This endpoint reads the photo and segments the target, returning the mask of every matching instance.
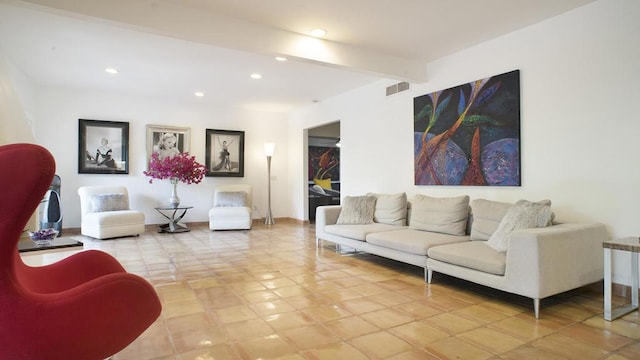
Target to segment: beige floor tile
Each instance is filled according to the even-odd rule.
[[[478,347],[491,352],[494,354],[501,354],[514,349],[519,346],[523,345],[525,342],[517,338],[504,333],[500,331],[484,327],[480,327],[458,335],[456,336]]]
[[[378,332],[365,335],[347,341],[356,348],[371,358],[387,358],[397,354],[413,350],[413,346],[405,341],[393,335],[386,332]]]
[[[290,343],[295,345],[298,349],[307,350],[322,347],[329,344],[340,342],[340,338],[333,334],[323,326],[319,325],[304,326],[306,327],[285,330],[281,333]]]
[[[237,343],[236,346],[239,353],[240,351],[242,357],[248,359],[271,358],[275,358],[293,354],[297,352],[296,347],[283,340],[281,336],[275,334],[267,336],[251,339]]]
[[[451,335],[455,335],[461,333],[462,333],[479,327],[483,325],[477,322],[457,315],[453,313],[442,313],[423,319],[422,321],[428,324],[446,332]]]
[[[412,322],[389,329],[389,332],[417,347],[421,347],[439,340],[449,337],[449,334],[425,323],[426,322]]]
[[[288,312],[295,311],[296,309],[284,300],[274,300],[272,301],[262,302],[258,303],[254,303],[250,305],[253,310],[261,316],[264,316],[276,314]]]
[[[485,324],[489,324],[503,319],[508,316],[494,311],[482,306],[478,305],[473,305],[454,311],[455,314],[469,319],[478,322]]]
[[[607,351],[601,349],[594,345],[559,334],[553,334],[542,338],[532,343],[533,346],[555,353],[570,359],[580,360],[597,359],[607,354]]]
[[[354,314],[361,314],[381,309],[386,307],[384,305],[374,301],[362,298],[357,298],[348,300],[338,303],[339,306],[349,311]]]
[[[226,344],[221,344],[219,345],[197,349],[187,352],[178,354],[176,359],[181,360],[204,360],[208,359],[225,360],[231,360],[238,359],[238,354],[234,351],[232,347]]]
[[[380,329],[358,316],[353,316],[345,318],[326,322],[324,326],[342,339],[349,339],[371,333],[376,332]]]
[[[313,350],[304,353],[306,359],[313,360],[334,360],[338,359],[353,360],[365,360],[369,359],[367,356],[350,345],[345,343],[339,342],[340,343],[335,343]]]
[[[425,346],[424,350],[433,355],[441,359],[454,359],[477,360],[482,360],[491,358],[493,355],[489,352],[471,344],[461,339],[454,337],[448,337]]]
[[[302,310],[303,313],[321,322],[347,317],[353,315],[352,313],[336,305],[330,304],[324,304],[320,305],[315,305]]]
[[[537,324],[536,322],[527,321],[519,318],[511,317],[488,325],[489,328],[497,329],[525,341],[532,341],[536,339],[553,333],[553,330]]]
[[[423,299],[401,304],[393,307],[395,309],[403,312],[411,316],[417,320],[425,318],[439,314],[443,312],[441,309],[433,306],[426,301],[426,299]]]
[[[380,310],[376,310],[368,313],[362,314],[361,317],[379,328],[390,328],[404,324],[405,324],[414,320],[412,317],[400,311],[389,308],[385,308]]]
[[[524,346],[513,350],[501,355],[500,358],[506,360],[518,360],[529,359],[552,360],[566,360],[566,358],[558,354],[553,353],[544,349],[539,348],[531,346]]]
[[[624,320],[626,317],[612,321],[608,321],[604,319],[602,315],[596,315],[583,322],[585,324],[596,327],[603,330],[607,330],[615,334],[624,336],[631,339],[638,340],[640,339],[640,324],[633,322]]]
[[[241,340],[265,336],[273,334],[274,332],[267,322],[261,319],[252,319],[229,323],[224,325],[224,329],[231,340]]]
[[[186,315],[199,313],[203,313],[205,309],[201,301],[194,299],[187,300],[174,301],[164,304],[162,310],[162,314],[165,318],[169,318]]]
[[[225,324],[234,322],[247,320],[256,318],[257,314],[248,306],[244,305],[240,305],[236,306],[228,307],[214,311],[217,315],[221,322]]]
[[[270,301],[279,300],[280,296],[274,292],[270,290],[263,290],[260,291],[245,293],[241,295],[242,299],[249,303],[256,303]]]
[[[227,337],[223,330],[218,327],[211,327],[206,329],[195,329],[172,333],[173,344],[177,353],[182,353],[201,348],[206,348],[224,343],[227,339]]]
[[[310,325],[315,323],[315,319],[299,311],[290,312],[268,316],[263,318],[271,327],[277,331],[280,331],[294,328],[298,328]]]
[[[604,331],[595,327],[583,323],[579,323],[567,327],[560,330],[559,333],[566,336],[583,341],[609,351],[613,351],[631,343],[633,340],[623,336],[617,335],[608,331]]]
[[[442,360],[439,358],[422,350],[414,350],[398,354],[388,358],[388,360]]]

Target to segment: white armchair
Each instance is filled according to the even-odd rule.
[[[136,236],[145,232],[145,217],[143,213],[129,208],[129,201],[127,188],[123,186],[85,186],[78,189],[78,193],[80,197],[81,211],[81,234],[87,236],[99,239],[111,238],[129,236]]]
[[[214,230],[247,229],[251,229],[252,221],[252,189],[250,185],[242,184],[229,184],[227,185],[218,185],[214,191],[214,205],[209,212],[209,229]]]

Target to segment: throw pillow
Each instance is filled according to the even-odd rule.
[[[469,212],[469,196],[463,196],[447,198],[436,198],[418,194],[413,198],[411,206],[412,212],[409,227],[411,229],[421,230],[441,233],[453,235],[465,235],[466,231]]]
[[[122,193],[110,193],[106,194],[96,194],[91,196],[90,200],[91,204],[92,212],[104,212],[109,211],[128,210],[128,199],[126,195]]]
[[[215,202],[214,207],[245,207],[247,202],[247,197],[246,192],[242,191],[232,191],[226,192],[222,191],[216,193],[215,198]]]
[[[520,200],[509,209],[495,231],[487,241],[487,245],[499,252],[505,252],[508,250],[510,234],[518,229],[546,227],[550,225],[553,218],[549,203],[535,203],[524,200]]]
[[[496,230],[507,212],[514,204],[510,203],[500,202],[482,199],[476,199],[471,204],[472,211],[471,213],[472,221],[470,239],[473,240],[488,240]],[[536,202],[538,204],[551,206],[551,201],[547,199]],[[552,212],[552,220],[554,216]]]
[[[377,197],[376,198],[373,221],[377,223],[402,226],[406,225],[407,211],[407,198],[406,193],[388,194],[382,194],[368,193],[365,195]]]
[[[342,202],[342,208],[338,218],[336,224],[369,224],[373,223],[374,210],[375,210],[376,197],[372,196],[359,196],[353,197],[349,196],[345,196]]]
[[[324,189],[327,189],[332,190],[331,179],[329,178],[327,179],[313,179],[314,184],[318,185]]]

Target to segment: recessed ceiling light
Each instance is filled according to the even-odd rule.
[[[287,61],[287,58],[286,57],[278,56],[274,58],[277,59],[275,60],[282,62]]]
[[[262,75],[258,73],[254,73],[250,75],[252,79],[261,79],[262,77]]]
[[[118,74],[119,72],[119,70],[115,68],[109,67],[110,68],[105,68],[105,72],[109,73],[110,74]]]
[[[193,94],[197,97],[203,97],[204,95],[204,93],[202,92],[196,92]]]
[[[318,29],[314,29],[310,32],[311,36],[319,38],[324,37],[327,33],[327,31],[323,29],[317,28]]]

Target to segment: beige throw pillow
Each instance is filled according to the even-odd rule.
[[[376,201],[376,197],[372,196],[358,196],[354,197],[350,196],[345,196],[341,204],[342,208],[338,218],[336,224],[370,224],[374,222],[373,219]]]
[[[402,226],[406,225],[407,219],[407,198],[406,193],[388,194],[383,194],[367,193],[367,196],[372,196],[376,197],[373,221],[377,223]]]
[[[553,215],[549,204],[545,203],[535,203],[524,200],[520,200],[509,209],[495,231],[487,241],[487,245],[499,252],[505,252],[508,250],[510,235],[516,230],[528,228],[539,228],[551,225]]]
[[[436,198],[418,194],[413,198],[411,206],[412,210],[409,228],[412,229],[428,231],[454,235],[465,235],[469,211],[469,197],[465,195],[464,196],[445,198]]]
[[[107,194],[98,194],[92,195],[90,199],[92,212],[102,212],[111,211],[128,210],[128,199],[126,195],[122,193],[109,193]]]
[[[242,191],[222,191],[216,193],[215,198],[215,202],[214,207],[245,207],[247,203],[247,196],[246,192]]]

